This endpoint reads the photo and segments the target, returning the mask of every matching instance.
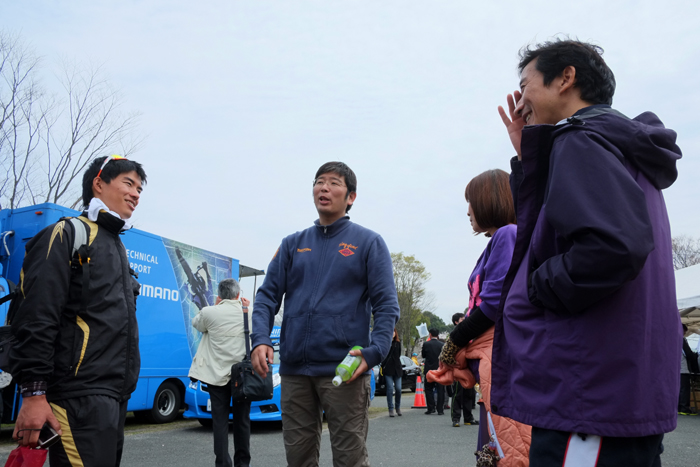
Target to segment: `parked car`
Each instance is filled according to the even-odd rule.
[[[279,349],[277,344],[274,344],[274,360],[271,366],[273,385],[273,398],[267,401],[251,402],[250,417],[251,421],[281,421],[281,390],[280,386],[281,382],[281,378],[278,372],[279,366]],[[185,394],[185,407],[184,418],[193,418],[198,420],[201,425],[208,427],[212,425],[211,406],[211,402],[208,391],[207,384],[200,381],[190,382]],[[273,335],[277,331],[279,334],[279,329],[275,328]],[[232,419],[231,413],[228,418]]]
[[[402,384],[402,389],[409,389],[414,393],[416,390],[417,376],[421,374],[420,366],[416,365],[409,357],[403,355],[400,357],[403,369]],[[377,366],[373,369],[375,377],[375,394],[382,395],[386,395],[386,385],[384,376],[380,374],[380,367]]]
[[[270,336],[273,341],[274,357],[271,369],[273,376],[273,398],[268,401],[251,402],[250,421],[281,421],[281,378],[279,374],[279,342],[280,328],[275,326]],[[191,382],[186,391],[185,398],[186,410],[183,414],[184,418],[196,418],[202,426],[212,427],[211,404],[206,383],[197,382]],[[377,372],[375,368],[371,382],[371,399],[374,399],[375,380]],[[232,421],[232,415],[228,416]]]

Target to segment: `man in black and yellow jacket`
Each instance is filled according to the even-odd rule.
[[[20,305],[12,322],[12,332],[17,341],[11,352],[11,372],[19,385],[24,400],[12,434],[22,445],[35,446],[42,426],[47,423],[61,435],[61,440],[49,449],[50,466],[98,465],[103,466],[119,466],[123,444],[123,431],[127,402],[137,383],[140,366],[136,312],[136,300],[140,286],[133,276],[119,233],[131,227],[129,220],[137,205],[146,176],[140,164],[118,156],[97,158],[85,172],[83,179],[83,201],[86,209],[78,219],[85,225],[63,219],[41,231],[27,245],[19,286]],[[75,252],[77,228],[85,227],[86,242]]]

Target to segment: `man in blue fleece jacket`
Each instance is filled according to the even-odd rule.
[[[264,376],[273,357],[273,347],[269,336],[283,299],[285,304],[280,343],[281,404],[287,464],[291,467],[318,466],[323,411],[327,417],[335,466],[369,466],[366,443],[370,397],[370,369],[381,362],[388,352],[399,311],[390,253],[381,235],[351,222],[347,214],[356,198],[356,178],[354,172],[343,162],[329,162],[319,167],[313,183],[313,198],[319,217],[312,227],[285,237],[269,265],[266,279],[256,295],[252,343],[252,361],[255,371]],[[331,385],[335,369],[353,346],[362,346],[363,350],[350,352],[362,357],[362,361],[350,380],[337,387]],[[374,325],[370,336],[370,319],[374,315]]]

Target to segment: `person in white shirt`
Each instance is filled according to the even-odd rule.
[[[218,295],[214,306],[204,307],[192,320],[193,327],[202,333],[202,338],[188,375],[207,384],[211,400],[214,441],[215,467],[248,467],[251,459],[249,446],[250,436],[250,402],[243,403],[231,402],[231,389],[230,382],[232,365],[243,360],[246,352],[244,326],[244,315],[248,310],[249,300],[240,297],[240,287],[236,279],[225,279],[218,284]],[[234,427],[233,436],[235,449],[233,463],[228,449],[228,435],[229,407],[232,407]],[[250,326],[252,322],[250,314],[248,320]]]

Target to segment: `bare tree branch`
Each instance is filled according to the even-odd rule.
[[[137,128],[139,115],[135,114],[124,116],[119,112],[122,101],[121,95],[110,87],[109,83],[101,77],[99,68],[83,73],[74,65],[64,65],[63,87],[68,97],[64,117],[66,127],[70,128],[68,139],[63,141],[53,137],[53,133],[49,132],[47,140],[52,143],[48,155],[57,154],[57,159],[49,157],[47,176],[48,191],[46,201],[57,203],[61,200],[71,199],[77,190],[72,188],[71,181],[79,178],[91,161],[96,157],[113,151],[114,147],[120,145],[123,149],[123,140]]]
[[[696,238],[685,235],[680,235],[672,238],[672,248],[674,269],[676,270],[695,265],[700,263],[700,238]]]
[[[17,39],[0,32],[0,105],[2,112],[0,123],[0,165],[7,175],[0,185],[0,197],[6,207],[17,207],[22,201],[28,189],[27,184],[31,177],[34,164],[33,154],[38,144],[41,127],[44,121],[40,101],[42,93],[34,79],[35,72],[39,62],[28,49],[22,46]]]
[[[0,169],[8,175],[0,181],[0,200],[5,207],[15,208],[26,202],[37,203],[41,202],[70,203],[82,192],[81,175],[95,157],[117,153],[128,156],[140,146],[142,138],[135,135],[139,122],[139,113],[122,113],[123,98],[120,93],[112,88],[99,69],[64,63],[61,76],[62,92],[59,96],[48,95],[38,83],[39,61],[32,52],[22,46],[18,38],[0,32]]]

